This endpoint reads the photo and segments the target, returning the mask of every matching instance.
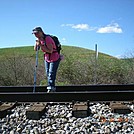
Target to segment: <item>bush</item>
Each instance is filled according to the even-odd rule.
[[[134,83],[134,58],[131,58],[119,59],[100,53],[98,58],[96,62],[95,58],[94,51],[86,50],[81,48],[71,47],[65,47],[65,49],[64,53],[62,52],[65,58],[65,60],[61,61],[57,74],[56,85],[79,85],[100,84],[129,84]],[[19,49],[17,49],[17,54],[13,51],[5,57],[4,53],[1,57],[0,68],[1,66],[0,73],[0,85],[3,86],[16,86],[29,85],[33,85],[34,76],[35,60],[35,52],[32,52],[33,48],[28,48],[28,50],[26,49],[19,51]],[[44,63],[42,53],[39,53],[39,62],[37,70],[37,81],[36,85],[45,85],[47,84],[47,80],[45,74]],[[28,52],[30,51],[31,53]]]
[[[11,57],[5,57],[0,63],[1,68],[0,73],[0,85],[7,86],[15,86],[20,85],[18,86],[25,85],[32,85],[33,83],[33,70],[32,61],[29,60],[31,59],[25,58],[24,57],[17,55],[16,57],[15,55]]]

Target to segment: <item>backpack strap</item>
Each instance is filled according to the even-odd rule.
[[[44,34],[45,46],[46,44],[46,38],[47,36],[51,37],[51,38],[54,42],[55,44],[55,42],[51,36],[52,35],[46,34]],[[58,49],[53,47],[54,51],[51,53],[59,52],[56,50]],[[56,48],[56,43],[55,46]]]

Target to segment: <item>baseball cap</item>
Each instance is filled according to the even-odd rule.
[[[32,34],[39,32],[43,32],[42,28],[40,27],[35,27],[32,31],[34,32]]]

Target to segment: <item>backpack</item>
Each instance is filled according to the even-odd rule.
[[[46,39],[46,36],[50,36],[53,40],[55,43],[56,47],[56,51],[60,54],[61,49],[61,45],[57,36],[50,35],[46,35],[45,37]]]

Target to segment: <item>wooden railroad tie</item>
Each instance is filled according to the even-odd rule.
[[[78,102],[74,103],[72,111],[72,114],[74,117],[81,118],[89,116],[90,113],[89,104],[88,102]]]
[[[13,109],[16,105],[16,103],[10,103],[6,102],[0,105],[0,118],[4,118],[7,114],[9,114],[11,109]]]
[[[131,109],[124,104],[117,102],[111,102],[110,105],[111,111],[114,113],[125,114],[129,114],[131,111]]]
[[[34,103],[33,106],[32,106],[28,109],[26,111],[26,117],[29,119],[33,119],[37,120],[41,118],[41,117],[44,113],[45,112],[47,103]]]

